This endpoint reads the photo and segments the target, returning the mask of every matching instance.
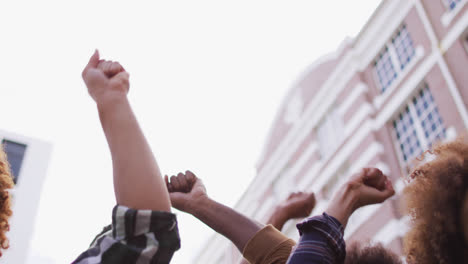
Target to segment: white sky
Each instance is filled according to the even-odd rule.
[[[254,167],[277,109],[288,89],[300,73],[318,57],[336,49],[346,36],[355,36],[378,4],[377,0],[298,1],[253,0],[221,1],[117,1],[82,0],[78,1],[0,1],[0,113],[0,128],[52,142],[54,150],[43,192],[29,264],[46,263],[69,263],[84,250],[97,232],[109,222],[114,201],[111,177],[111,161],[93,102],[88,96],[79,74],[96,47],[104,58],[120,61],[131,74],[130,100],[155,154],[163,173],[172,174],[190,169],[205,181],[210,196],[228,205],[234,205],[255,174]],[[190,263],[208,237],[213,233],[191,217],[178,213],[183,246],[171,263]]]

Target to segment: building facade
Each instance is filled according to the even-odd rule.
[[[397,195],[388,202],[359,209],[350,219],[344,235],[347,242],[369,240],[379,242],[398,253],[402,253],[402,237],[407,229],[407,218],[401,212],[399,195],[404,187],[404,179],[416,159],[436,142],[450,140],[467,131],[468,127],[468,28],[468,0],[383,0],[370,19],[354,39],[347,39],[335,53],[323,57],[308,68],[290,90],[278,112],[262,154],[257,164],[257,175],[236,206],[237,210],[261,222],[266,221],[276,204],[285,199],[291,191],[315,191],[318,202],[312,214],[318,214],[322,212],[338,187],[347,180],[350,175],[364,167],[377,167],[390,176],[396,187]],[[232,244],[223,237],[217,235],[205,245],[195,263],[239,263],[240,255]],[[284,226],[283,233],[295,239],[299,238],[293,221]]]
[[[10,220],[10,232],[6,233],[10,241],[10,248],[4,251],[3,255],[0,259],[0,263],[25,263],[29,250],[30,241],[33,236],[36,216],[39,208],[40,197],[51,155],[52,148],[51,144],[35,139],[4,131],[0,131],[0,142],[4,145],[4,149],[8,156],[8,159],[15,182],[15,186],[11,193],[13,197],[13,214]]]

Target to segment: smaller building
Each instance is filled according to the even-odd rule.
[[[7,235],[10,241],[10,248],[4,251],[3,255],[0,259],[0,263],[11,263],[18,264],[25,263],[29,251],[30,241],[34,233],[35,221],[39,206],[40,198],[43,184],[47,174],[47,170],[51,156],[52,148],[51,144],[43,141],[0,130],[0,141],[3,145],[8,157],[15,184],[15,188],[11,191],[13,198],[13,215],[10,221],[10,231]]]

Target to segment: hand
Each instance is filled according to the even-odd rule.
[[[375,168],[364,168],[361,172],[354,175],[351,178],[346,184],[342,186],[340,190],[332,200],[326,212],[337,219],[345,228],[349,218],[355,210],[363,206],[372,204],[381,203],[395,194],[395,192],[390,181],[381,171]]]
[[[82,74],[83,79],[88,89],[88,91],[92,98],[99,104],[111,101],[120,98],[125,98],[129,90],[129,75],[119,63],[110,61],[100,60],[97,49],[90,59]]]
[[[176,176],[170,176],[170,182],[167,174],[165,177],[166,185],[169,192],[171,202],[173,207],[177,209],[188,213],[192,213],[194,209],[200,200],[208,198],[206,191],[206,189],[201,180],[196,177],[191,171],[186,171],[185,174],[180,173]]]
[[[365,168],[359,173],[353,175],[347,184],[347,187],[354,191],[356,196],[356,209],[360,207],[372,204],[381,203],[395,194],[391,181],[377,168]]]
[[[309,216],[316,204],[315,196],[313,192],[309,193],[298,192],[296,193],[291,193],[287,199],[283,203],[279,204],[277,210],[283,213],[287,219],[302,218]]]

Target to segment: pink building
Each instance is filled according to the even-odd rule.
[[[380,242],[397,253],[402,253],[402,237],[407,229],[407,218],[400,213],[399,195],[404,186],[403,177],[414,159],[435,142],[449,140],[466,131],[468,127],[468,0],[383,0],[380,5],[356,38],[345,40],[340,48],[334,53],[323,57],[308,68],[293,86],[280,107],[272,127],[262,155],[257,164],[257,175],[235,208],[261,222],[266,221],[274,206],[285,198],[292,191],[302,190],[315,192],[319,202],[312,214],[322,213],[336,189],[354,172],[366,166],[377,167],[390,176],[396,184],[397,196],[383,205],[369,206],[359,210],[352,216],[345,232],[345,237],[348,243],[354,240],[371,240]],[[195,263],[239,263],[240,256],[235,247],[226,239],[218,235],[207,243]],[[299,238],[294,223],[290,221],[282,232],[295,239]]]

